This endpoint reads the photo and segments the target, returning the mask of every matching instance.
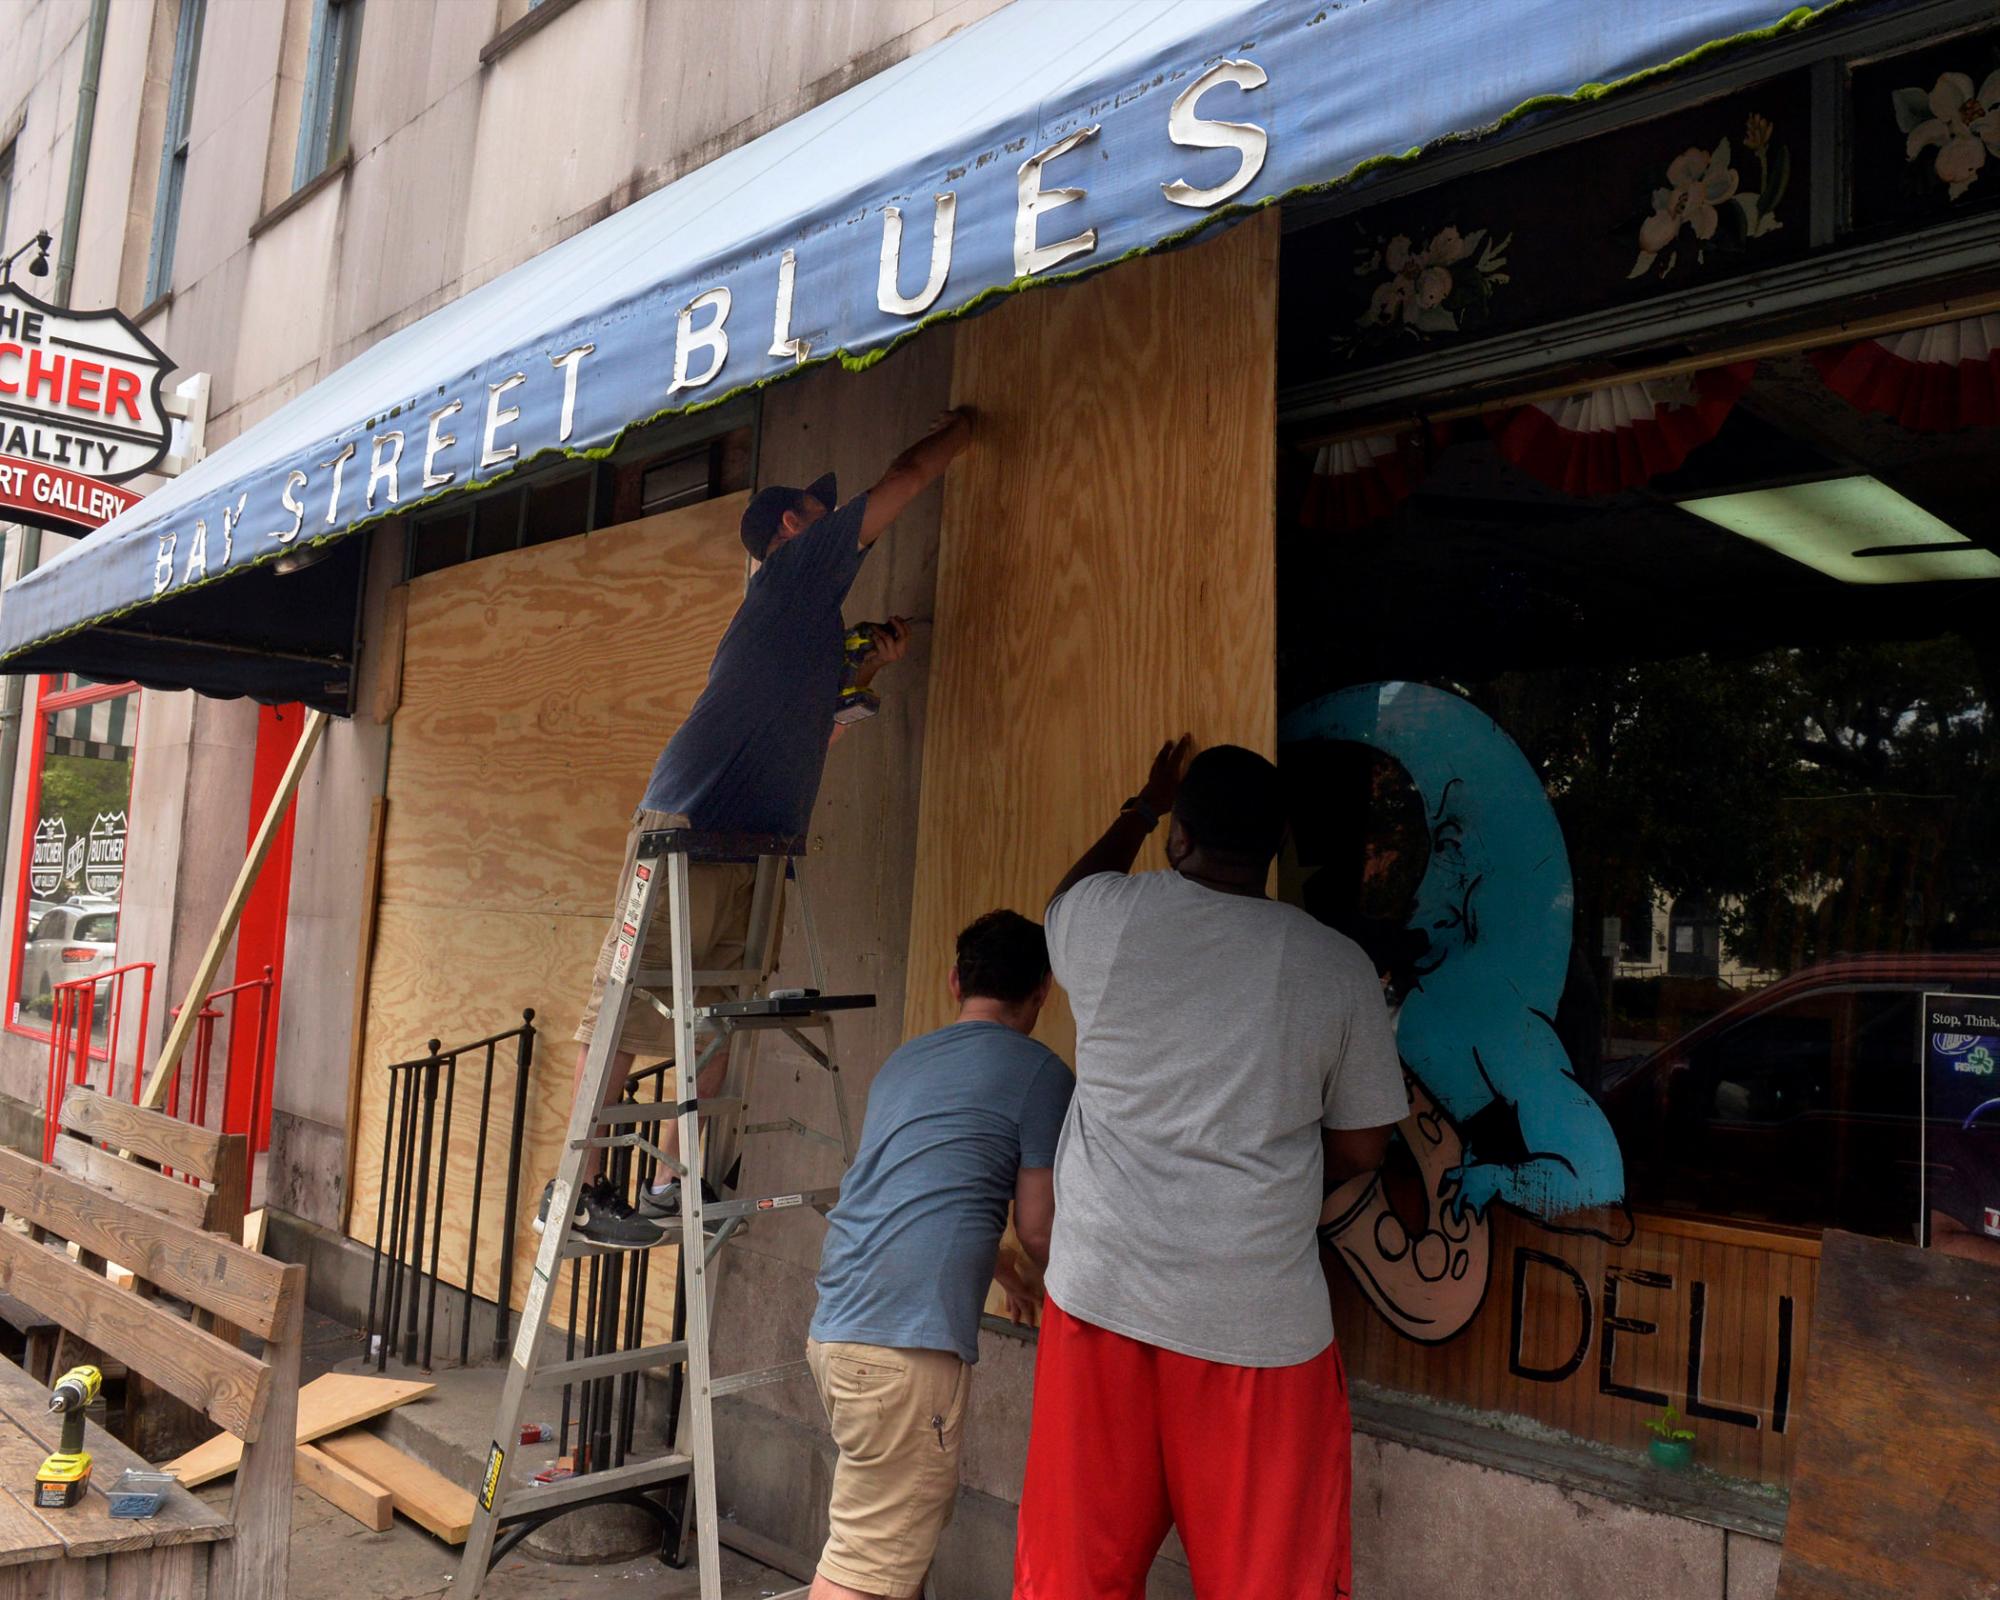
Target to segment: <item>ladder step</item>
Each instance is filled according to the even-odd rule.
[[[771,1017],[783,1017],[795,1020],[822,1016],[830,1012],[872,1008],[876,1005],[876,995],[870,994],[761,997],[721,1002],[696,1008],[698,1017],[737,1021]]]
[[[718,1223],[736,1217],[747,1217],[805,1206],[818,1207],[829,1204],[838,1199],[840,1191],[838,1185],[799,1192],[748,1199],[709,1203],[702,1208],[704,1223]]]
[[[631,1126],[677,1120],[680,1114],[678,1107],[672,1100],[653,1103],[620,1104],[608,1108],[599,1115],[598,1127]],[[700,1098],[698,1105],[699,1111],[705,1114],[742,1105],[742,1097],[719,1095]]]
[[[502,1521],[633,1489],[642,1489],[688,1476],[693,1464],[690,1457],[683,1454],[671,1454],[562,1480],[545,1485],[537,1484],[507,1494],[496,1509],[496,1517]]]
[[[809,1363],[802,1359],[777,1364],[772,1366],[728,1375],[712,1380],[710,1390],[712,1396],[719,1397],[789,1379],[809,1372]]]
[[[535,1389],[547,1389],[659,1366],[678,1365],[687,1359],[686,1341],[672,1342],[547,1364],[534,1371],[528,1385]]]

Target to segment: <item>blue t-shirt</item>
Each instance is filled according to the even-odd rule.
[[[857,544],[867,496],[863,495],[834,510],[774,552],[754,575],[714,657],[705,689],[656,762],[641,804],[647,809],[684,815],[697,830],[801,835],[807,831],[837,707],[844,660],[842,606],[866,553]]]
[[[1062,1060],[1040,1043],[1000,1023],[958,1022],[902,1045],[885,1061],[870,1090],[860,1147],[830,1218],[818,1275],[818,1307],[809,1331],[814,1340],[953,1351],[968,1363],[976,1362],[978,1325],[1019,1169],[1052,1167],[1074,1080]]]

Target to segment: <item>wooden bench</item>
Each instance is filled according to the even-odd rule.
[[[91,1595],[151,1600],[283,1600],[287,1590],[304,1270],[257,1255],[183,1217],[130,1203],[78,1174],[102,1168],[95,1157],[75,1154],[50,1166],[0,1148],[0,1289],[48,1317],[65,1331],[158,1384],[245,1443],[228,1516],[221,1516],[176,1486],[158,1517],[131,1521],[110,1519],[104,1490],[135,1457],[98,1428],[87,1430],[96,1465],[85,1504],[65,1511],[33,1510],[32,1475],[60,1431],[46,1411],[47,1392],[10,1363],[0,1362],[0,1572],[0,1600]],[[139,1154],[193,1171],[186,1153],[164,1155],[145,1141],[167,1135],[135,1124],[97,1134]],[[177,1314],[167,1295],[209,1314],[218,1328],[246,1330],[264,1342],[261,1357]],[[114,1262],[160,1292],[157,1299],[118,1287],[84,1261]],[[193,1187],[156,1173],[161,1185]],[[122,1188],[128,1175],[108,1173]]]

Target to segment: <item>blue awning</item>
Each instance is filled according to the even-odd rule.
[[[8,591],[0,608],[0,661],[15,670],[58,667],[204,689],[341,706],[341,621],[306,644],[295,632],[307,574],[272,579],[273,559],[446,495],[485,485],[547,455],[604,455],[627,428],[782,377],[807,362],[873,360],[918,328],[1001,292],[1094,270],[1291,194],[1345,181],[1377,163],[1677,64],[1709,44],[1804,26],[1816,12],[1761,0],[1090,0],[1020,0],[645,198],[385,339]],[[220,583],[262,565],[259,580]]]

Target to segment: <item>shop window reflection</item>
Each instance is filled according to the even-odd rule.
[[[51,1026],[56,990],[64,983],[99,975],[117,966],[139,696],[132,685],[105,685],[67,675],[43,679],[37,710],[22,851],[10,1022],[17,1030],[44,1035]],[[96,1032],[101,1043],[106,1017],[100,1015]]]

